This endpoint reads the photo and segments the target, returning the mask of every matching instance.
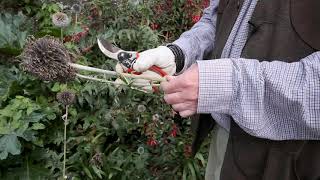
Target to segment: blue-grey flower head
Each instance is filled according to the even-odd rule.
[[[57,94],[57,98],[58,102],[60,102],[62,104],[68,106],[66,105],[70,105],[74,103],[75,98],[75,94],[73,92],[69,91],[62,91],[64,92],[60,92]]]
[[[76,14],[80,14],[80,13],[82,9],[81,5],[79,4],[73,4],[71,8],[71,11]]]
[[[142,112],[146,111],[146,107],[145,106],[140,104],[140,106],[139,104],[137,108],[138,112],[142,113]]]
[[[67,14],[60,12],[58,12],[52,15],[52,23],[56,26],[62,28],[69,26],[69,25],[71,21],[71,20],[68,16]]]

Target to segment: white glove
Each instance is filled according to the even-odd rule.
[[[150,81],[149,80],[141,79],[132,79],[132,85],[137,87],[140,88],[145,91],[150,92],[154,89],[153,88]],[[117,73],[123,73],[127,71],[127,68],[122,65],[119,63],[117,63],[116,68],[115,67]],[[154,72],[149,70],[142,73],[143,75],[147,75],[151,77],[161,77],[161,76]],[[125,84],[125,82],[121,79],[119,78],[114,81],[120,84]]]
[[[165,71],[168,75],[172,75],[176,72],[176,68],[175,57],[173,53],[168,47],[164,46],[159,46],[158,48],[147,50],[143,52],[141,52],[139,57],[136,62],[133,66],[133,69],[138,72],[143,72],[147,71],[150,67],[154,65],[159,67]]]
[[[136,62],[133,66],[133,69],[138,72],[142,72],[142,75],[147,75],[153,77],[160,77],[162,76],[153,71],[147,70],[154,65],[159,67],[160,68],[169,75],[173,75],[176,71],[176,67],[175,58],[173,53],[168,47],[164,46],[159,46],[158,48],[147,50],[143,52],[139,53],[139,57]],[[142,89],[147,91],[151,91],[153,90],[151,82],[149,80],[141,79],[134,79],[133,81],[133,85],[137,85],[141,87],[142,85]],[[118,73],[122,73],[128,70],[127,69],[127,68],[122,65],[118,63],[115,68]],[[115,80],[120,83],[122,83],[120,79]]]

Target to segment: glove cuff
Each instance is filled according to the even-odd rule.
[[[176,72],[178,73],[184,68],[185,60],[185,56],[181,48],[178,46],[174,44],[168,44],[167,46],[173,53],[175,58],[176,68]]]

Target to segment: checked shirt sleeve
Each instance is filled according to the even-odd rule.
[[[204,61],[198,61],[199,73],[199,89],[198,112],[201,113],[224,114],[232,116],[237,124],[248,133],[254,136],[275,140],[289,140],[296,139],[300,140],[307,139],[320,139],[320,52],[316,52],[296,63],[286,63],[278,61],[268,62],[259,62],[258,60],[237,58],[233,59],[224,59]]]
[[[185,61],[183,70],[180,72],[182,72],[196,62],[196,59],[204,59],[210,57],[210,53],[212,52],[214,44],[215,36],[216,25],[217,15],[217,8],[220,0],[210,0],[210,6],[204,10],[203,15],[199,22],[196,23],[190,30],[183,33],[178,40],[174,41],[173,43],[181,48],[185,56]]]

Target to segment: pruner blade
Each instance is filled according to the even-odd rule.
[[[117,47],[108,41],[104,39],[100,38],[97,39],[97,40],[99,48],[103,53],[104,54],[108,57],[113,59],[118,60],[118,54],[123,51],[123,50]]]

